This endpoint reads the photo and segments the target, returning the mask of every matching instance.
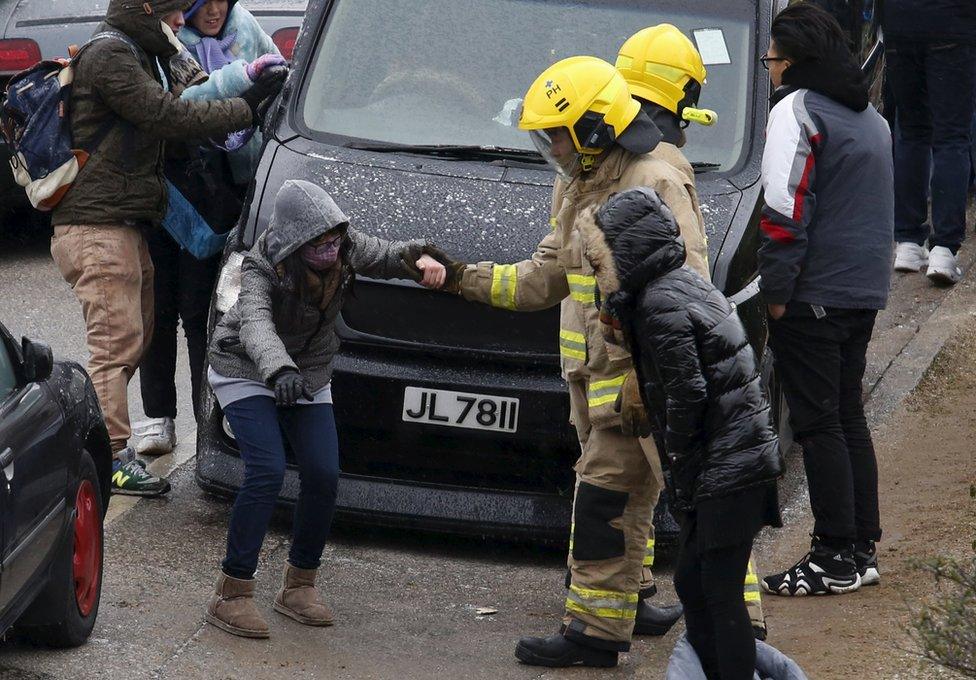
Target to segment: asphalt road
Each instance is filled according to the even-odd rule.
[[[270,607],[287,549],[288,517],[278,517],[266,542],[259,573],[258,601],[273,628],[270,641],[237,639],[203,623],[203,613],[222,555],[229,503],[206,496],[193,482],[194,425],[191,419],[185,353],[181,348],[178,380],[180,399],[177,452],[154,463],[155,470],[172,471],[173,492],[162,500],[113,499],[106,535],[106,565],[100,614],[91,641],[80,649],[64,651],[34,649],[9,641],[0,645],[0,679],[69,678],[427,678],[436,677],[505,678],[597,677],[597,671],[550,671],[518,665],[511,654],[519,635],[555,633],[563,601],[563,553],[557,549],[401,532],[338,527],[325,555],[320,585],[337,615],[335,628],[310,629],[274,613]],[[12,236],[0,229],[0,318],[13,333],[49,342],[57,357],[87,361],[80,307],[52,263],[45,238]],[[903,350],[946,296],[920,276],[895,277],[892,308],[879,318],[867,379],[868,391],[901,358]],[[617,669],[599,672],[599,677],[661,678],[680,626],[664,639],[638,639]],[[797,459],[784,496],[792,497],[786,521],[805,521]],[[663,550],[656,569],[663,602],[676,600],[670,585],[670,556]],[[137,376],[129,390],[133,421],[142,418]],[[757,548],[760,562],[772,537],[767,535]],[[479,616],[482,606],[497,609],[497,614]],[[974,257],[966,249],[963,256],[968,267]]]

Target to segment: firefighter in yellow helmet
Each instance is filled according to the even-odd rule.
[[[641,103],[642,110],[651,118],[662,133],[663,141],[681,148],[685,142],[684,128],[690,121],[711,126],[718,118],[711,110],[697,108],[699,96],[706,77],[706,71],[699,53],[689,38],[673,25],[665,23],[643,29],[629,38],[620,48],[615,67],[625,77],[633,97]],[[758,637],[765,640],[766,629],[758,580],[752,561],[749,562],[744,594],[751,621]],[[642,574],[641,590],[645,592],[654,585],[650,568],[653,563],[653,552]],[[630,411],[642,409],[639,396],[625,404]],[[653,526],[648,541],[649,546],[654,546]],[[630,415],[632,420],[641,416]]]
[[[624,433],[615,404],[628,374],[634,373],[631,358],[623,348],[604,342],[597,308],[603,293],[597,285],[589,244],[581,238],[580,224],[613,193],[639,186],[652,187],[674,211],[688,250],[688,265],[708,276],[705,238],[690,165],[673,144],[662,143],[662,133],[631,96],[625,79],[612,65],[594,57],[573,57],[556,63],[544,71],[526,92],[519,122],[558,173],[552,199],[551,230],[531,258],[511,265],[486,262],[468,266],[447,285],[466,299],[512,310],[537,310],[561,304],[559,340],[562,373],[569,386],[571,414],[581,445],[568,560],[571,576],[561,633],[548,638],[523,638],[515,652],[522,662],[550,666],[615,666],[618,652],[628,650],[635,622],[663,635],[680,616],[680,607],[658,609],[643,600],[639,591],[643,564],[648,556],[652,516],[663,481],[654,442]]]

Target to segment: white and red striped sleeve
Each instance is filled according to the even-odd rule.
[[[769,115],[766,140],[762,161],[762,182],[765,204],[761,212],[760,225],[759,271],[762,277],[761,285],[766,303],[784,304],[791,299],[795,282],[801,270],[806,251],[807,238],[806,231],[815,209],[816,152],[822,136],[806,110],[804,99],[806,90],[799,90],[788,95],[775,105]]]

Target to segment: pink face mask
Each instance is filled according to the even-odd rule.
[[[303,246],[300,252],[303,261],[312,269],[318,271],[323,271],[329,269],[335,265],[338,259],[342,236],[337,236],[319,245],[314,245],[310,243]]]

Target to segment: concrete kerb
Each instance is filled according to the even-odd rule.
[[[895,411],[917,386],[939,353],[961,324],[976,315],[976,271],[970,259],[968,268],[963,278],[946,296],[940,305],[922,325],[912,339],[893,360],[871,391],[866,404],[866,415],[871,429],[876,429]]]

